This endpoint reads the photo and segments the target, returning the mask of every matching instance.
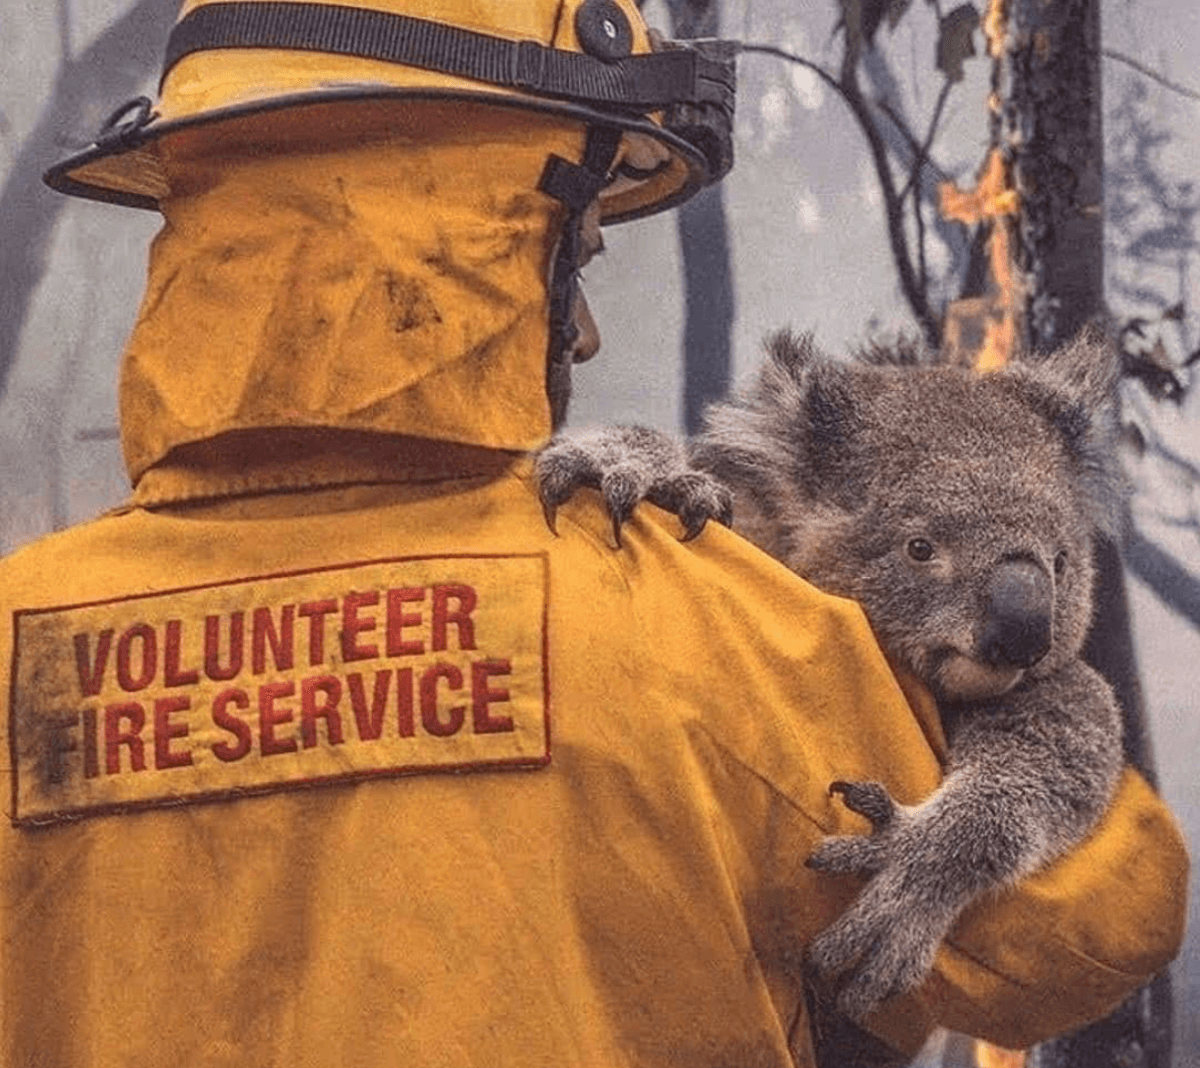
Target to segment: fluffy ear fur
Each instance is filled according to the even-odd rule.
[[[798,382],[802,380],[806,369],[829,358],[817,348],[813,334],[809,331],[799,335],[789,329],[783,329],[767,336],[764,342],[765,350],[773,365],[791,375]]]
[[[856,362],[874,366],[914,368],[947,365],[945,355],[927,347],[920,338],[912,335],[900,334],[890,341],[876,337],[855,349],[852,355]]]
[[[1120,377],[1116,351],[1098,328],[1086,328],[1075,340],[1044,356],[1027,356],[1003,374],[1010,376],[1021,398],[1050,423],[1061,435],[1078,469],[1079,485],[1096,528],[1110,534],[1118,533],[1123,522],[1126,488],[1116,446],[1119,429],[1117,385]]]
[[[863,389],[862,373],[819,352],[811,336],[782,331],[766,339],[768,358],[757,377],[730,401],[709,409],[705,433],[694,449],[695,460],[721,478],[749,490],[767,502],[779,499],[782,482],[801,486],[810,496],[839,501],[844,497],[854,501],[862,474],[854,446],[862,418],[855,395]]]

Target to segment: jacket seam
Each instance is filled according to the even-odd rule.
[[[1073,956],[1093,966],[1099,970],[1125,980],[1137,980],[1143,977],[1143,973],[1126,971],[1081,950],[1068,942],[1055,932],[1050,932],[1049,937],[1058,945]]]
[[[827,827],[803,807],[789,794],[764,773],[741,757],[724,742],[718,738],[706,724],[698,719],[693,721],[696,728],[708,738],[711,743],[737,765],[761,782],[776,796],[810,824],[823,836],[833,833],[831,828]]]

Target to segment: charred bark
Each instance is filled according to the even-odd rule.
[[[1072,0],[1051,4],[1021,0],[1013,5],[1001,70],[1001,136],[1021,205],[1017,221],[1016,265],[1026,277],[1026,327],[1032,347],[1045,350],[1069,340],[1086,324],[1104,317],[1103,234],[1103,150],[1101,94],[1100,14],[1098,0]]]
[[[1105,320],[1103,277],[1103,138],[1102,134],[1099,0],[1062,0],[1051,5],[1037,0],[1012,0],[997,66],[997,88],[1003,105],[996,118],[995,140],[1005,155],[1020,205],[1013,222],[1015,267],[1024,286],[1021,322],[1024,346],[1043,352],[1069,340],[1086,324]],[[1102,1021],[1038,1049],[1035,1064],[1043,1068],[1169,1068],[1172,999],[1165,974]],[[1085,655],[1115,688],[1125,714],[1127,758],[1153,781],[1154,769],[1130,631],[1128,602],[1119,548],[1110,542],[1098,547],[1097,619]]]

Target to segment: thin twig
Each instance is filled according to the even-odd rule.
[[[876,106],[892,123],[897,132],[907,141],[913,156],[907,181],[896,197],[902,210],[908,193],[916,191],[912,201],[915,222],[917,249],[917,270],[923,291],[927,292],[928,282],[926,229],[918,183],[923,166],[927,163],[942,181],[946,181],[950,178],[931,160],[927,158],[941,113],[948,95],[950,84],[948,80],[942,86],[924,144],[919,144],[903,119],[897,115],[886,99],[881,97],[876,100]]]
[[[1124,64],[1168,89],[1191,99],[1200,100],[1200,92],[1178,83],[1171,81],[1161,74],[1127,55],[1118,51],[1102,47],[1101,54],[1105,57]]]
[[[943,81],[927,131],[924,141],[915,148],[915,156],[908,180],[898,195],[902,201],[916,187],[922,170],[927,161],[943,181],[948,178],[928,157],[953,83],[948,78]],[[896,124],[903,134],[908,135],[908,131],[902,125]],[[889,115],[893,122],[897,122],[896,116]]]
[[[886,213],[889,240],[902,291],[928,342],[935,348],[940,347],[941,335],[940,323],[929,307],[926,290],[926,279],[915,272],[905,232],[903,206],[898,196],[888,160],[887,150],[868,105],[852,76],[840,80],[818,64],[776,46],[742,42],[741,51],[770,55],[795,63],[813,72],[837,93],[850,109],[867,141],[880,186]]]
[[[885,98],[880,98],[875,101],[876,107],[890,120],[896,130],[908,143],[909,147],[915,158],[920,158],[922,151],[922,147],[904,121],[894,110]],[[943,181],[951,181],[951,176],[941,168],[931,159],[926,158],[924,162],[934,173],[936,177]],[[909,191],[910,181],[899,195],[903,198]]]
[[[913,208],[916,226],[918,269],[923,286],[927,289],[928,283],[926,231],[922,201],[919,185],[921,173],[928,158],[952,84],[951,79],[945,78],[941,87],[924,141],[916,150],[907,182],[898,194],[901,205],[909,193],[913,191]]]
[[[918,268],[919,274],[923,286],[927,291],[928,285],[928,278],[926,248],[926,231],[921,198],[919,195],[913,197],[913,208],[916,225]]]

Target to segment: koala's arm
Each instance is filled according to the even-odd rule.
[[[1082,694],[1065,685],[1056,696],[1103,702],[1092,725],[1085,708],[1072,707],[1059,724],[1031,723],[1027,729],[1040,740],[1014,759],[1004,733],[1021,725],[986,720],[976,737],[958,735],[958,765],[926,804],[897,810],[895,842],[906,855],[901,863],[882,864],[849,911],[814,943],[815,952],[845,959],[863,936],[879,941],[872,951],[894,983],[926,976],[921,986],[888,1002],[868,1020],[888,1039],[888,1021],[906,1021],[923,1011],[939,1024],[1018,1049],[1101,1017],[1166,964],[1177,951],[1184,929],[1188,859],[1176,826],[1162,803],[1133,771],[1120,772],[1116,725],[1107,721],[1107,688],[1091,692],[1090,670],[1081,664],[1073,674]],[[869,1003],[880,987],[847,981],[853,1008]],[[862,804],[867,815],[886,823],[889,800],[880,805]],[[1049,694],[1026,693],[1031,702],[1053,702],[1056,692],[1052,683]],[[1018,802],[1006,801],[1005,790],[1019,789]],[[929,939],[942,943],[933,957]],[[1072,724],[1071,712],[1085,717]]]
[[[938,951],[929,975],[918,988],[889,1000],[864,1022],[868,1030],[898,1048],[911,1047],[910,1034],[924,1034],[934,1025],[986,1039],[1005,1048],[1024,1049],[1104,1017],[1175,958],[1183,937],[1187,903],[1188,856],[1180,833],[1166,806],[1134,771],[1124,771],[1113,802],[1091,836],[1062,858],[1004,891],[978,899],[963,912]]]
[[[963,913],[938,953],[931,975],[916,995],[948,1029],[981,1035],[1008,1048],[1022,1048],[1103,1017],[1173,960],[1182,942],[1187,904],[1188,857],[1180,832],[1162,801],[1135,772],[1124,771],[1115,798],[1093,833],[1068,854],[1007,890],[980,899]]]
[[[820,973],[838,981],[840,1009],[859,1019],[886,998],[916,985],[932,965],[935,952],[961,911],[979,895],[1014,883],[1073,847],[1090,831],[1112,795],[1121,764],[1119,712],[1109,687],[1093,669],[1076,661],[1047,677],[1035,679],[1000,698],[961,709],[953,726],[949,766],[945,780],[929,799],[916,806],[897,805],[880,783],[834,783],[848,807],[871,820],[872,835],[831,837],[813,854],[809,865],[826,872],[869,874],[872,878],[852,907],[815,941],[810,958]]]

